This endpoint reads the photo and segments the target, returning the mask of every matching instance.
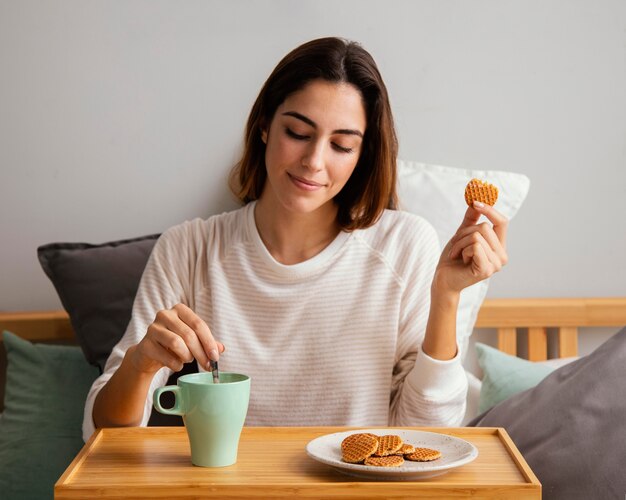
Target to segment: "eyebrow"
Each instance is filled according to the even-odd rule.
[[[317,128],[317,124],[309,118],[297,112],[293,111],[288,111],[281,114],[284,116],[290,116],[300,120],[314,128]],[[338,129],[331,132],[334,134],[340,134],[355,135],[363,138],[363,133],[358,130],[354,129]]]

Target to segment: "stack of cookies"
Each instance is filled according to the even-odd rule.
[[[400,436],[394,435],[386,435],[380,436],[370,433],[356,433],[348,436],[341,442],[342,460],[348,463],[385,467],[397,467],[403,465],[405,460],[421,462],[436,460],[442,456],[440,451],[427,448],[417,448],[410,444],[404,443]]]

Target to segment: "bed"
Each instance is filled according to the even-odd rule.
[[[542,483],[544,498],[617,498],[626,492],[626,476],[621,472],[626,459],[626,445],[623,438],[626,433],[626,327],[589,355],[580,356],[577,334],[593,335],[597,327],[621,327],[626,325],[626,297],[608,298],[485,299],[477,315],[475,329],[495,329],[495,341],[490,356],[499,358],[492,376],[496,383],[506,383],[506,398],[463,423],[470,426],[505,427]],[[80,426],[84,396],[99,370],[86,361],[79,347],[67,312],[57,311],[0,313],[0,330],[12,331],[16,336],[4,337],[9,358],[8,379],[3,417],[0,421],[0,489],[13,498],[51,498],[52,486],[82,445]],[[480,388],[469,391],[468,399],[482,397],[490,370],[487,366]],[[543,372],[525,385],[519,386],[520,374],[529,369]],[[565,366],[545,368],[544,363],[567,361]],[[513,392],[507,379],[518,384]],[[486,349],[475,342],[469,347]],[[24,390],[28,386],[38,388],[34,391]],[[17,380],[19,387],[12,389]]]

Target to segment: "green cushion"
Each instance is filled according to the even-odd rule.
[[[505,353],[487,345],[476,342],[478,362],[483,371],[483,378],[480,392],[478,412],[482,413],[513,395],[531,388],[536,385],[555,369],[554,368],[528,361]]]
[[[9,499],[52,499],[54,484],[84,444],[82,440],[82,421],[85,398],[92,383],[98,375],[98,369],[88,364],[79,347],[37,344],[26,341],[9,332],[3,332],[3,339],[7,355],[7,370],[4,411],[0,418],[0,497]]]

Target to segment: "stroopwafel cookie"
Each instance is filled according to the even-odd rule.
[[[415,452],[405,455],[404,458],[410,461],[420,462],[424,462],[436,460],[442,456],[441,452],[437,450],[426,448],[415,448]]]
[[[403,445],[403,441],[400,436],[394,435],[383,435],[378,438],[378,449],[374,454],[377,456],[387,456],[395,454]]]
[[[401,447],[396,453],[398,455],[404,455],[412,453],[415,451],[415,447],[413,445],[406,443],[404,443]]]
[[[378,438],[372,434],[366,433],[357,433],[348,436],[341,442],[342,460],[348,463],[358,463],[363,461],[374,453],[378,448]]]
[[[387,456],[371,456],[365,459],[364,465],[376,466],[381,467],[398,467],[404,464],[404,457],[397,455],[391,455]]]
[[[469,181],[465,188],[465,197],[466,203],[470,206],[472,206],[474,201],[478,201],[492,206],[496,203],[498,196],[498,188],[493,185],[475,178]]]

